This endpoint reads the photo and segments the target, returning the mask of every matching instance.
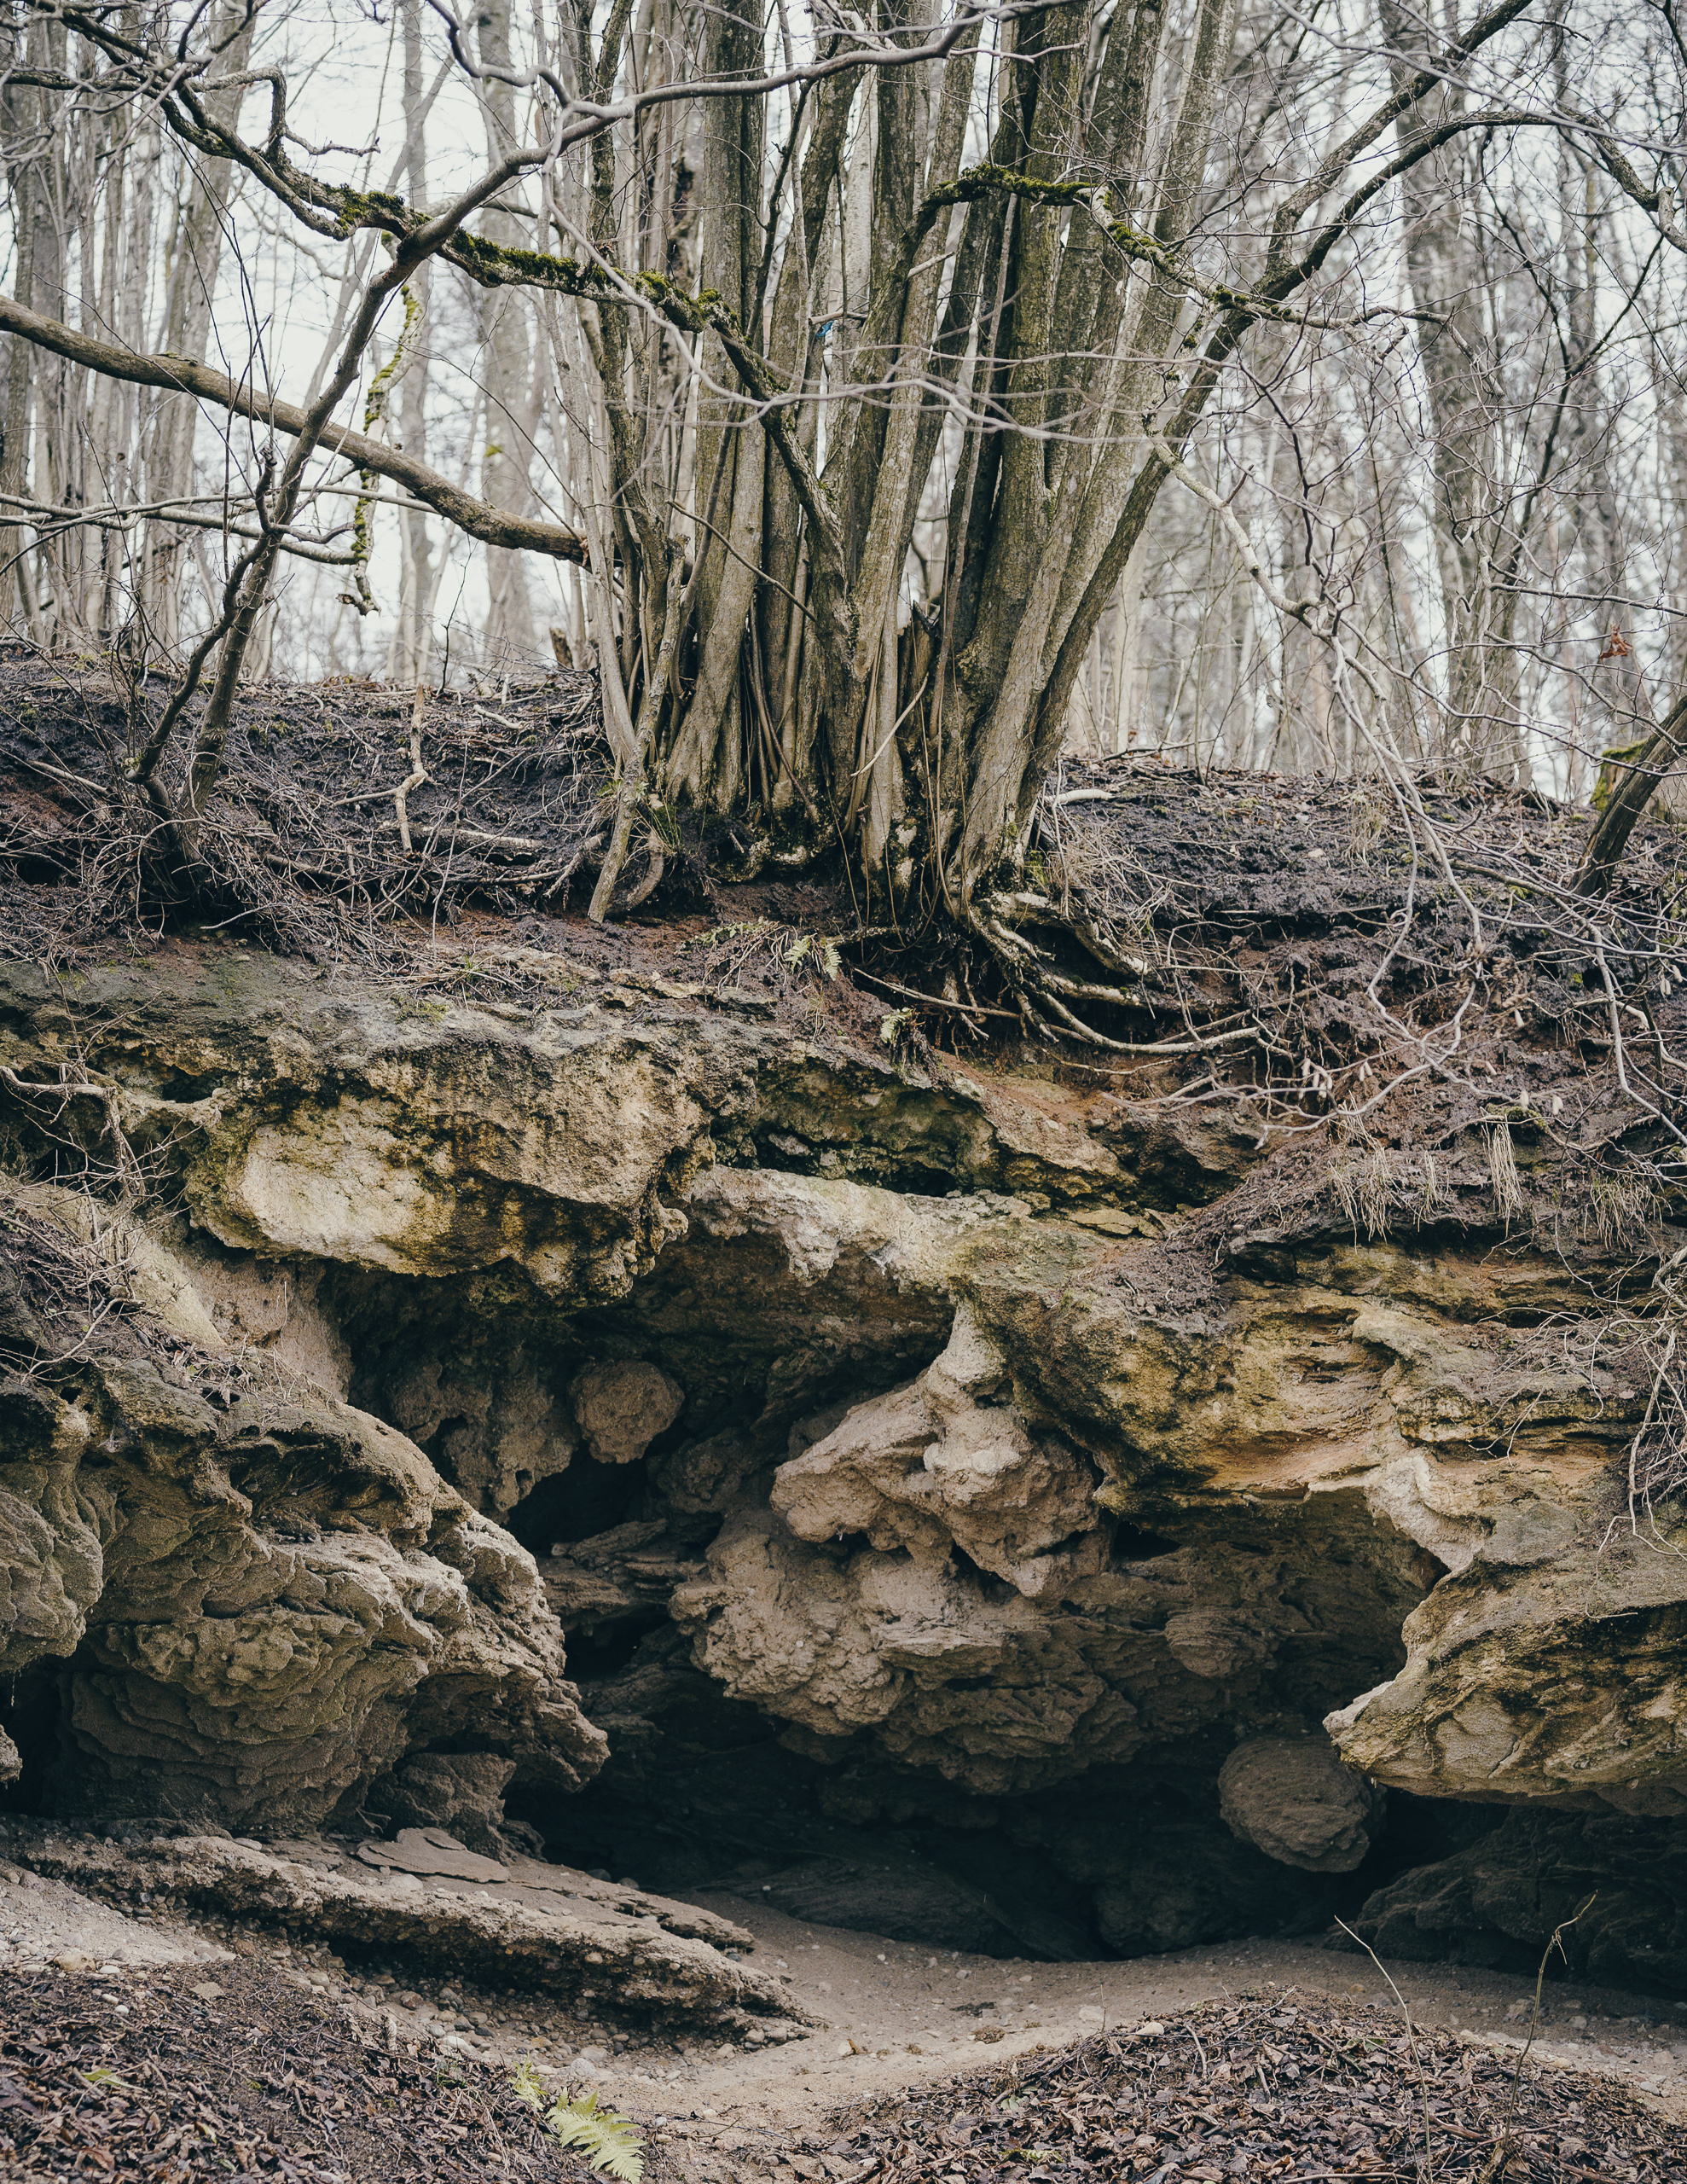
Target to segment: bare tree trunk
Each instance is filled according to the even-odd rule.
[[[485,293],[480,309],[487,413],[482,473],[482,497],[525,515],[533,505],[529,477],[535,418],[532,404],[533,368],[530,300],[518,288],[500,288]],[[487,551],[488,614],[485,637],[488,661],[528,656],[536,648],[526,566],[522,556],[493,547]],[[480,85],[488,157],[494,161],[507,155],[518,141],[516,93],[496,73],[488,73]],[[508,73],[513,66],[511,0],[485,0],[478,15],[478,53],[482,69]],[[484,231],[494,242],[526,247],[532,238],[512,213],[490,209],[484,217]]]
[[[765,435],[749,405],[727,403],[706,390],[702,395],[697,442],[698,514],[704,527],[698,542],[695,618],[702,647],[685,726],[666,768],[668,793],[732,803],[744,780],[743,658],[760,567],[766,456]],[[762,249],[761,204],[764,118],[762,102],[724,99],[708,102],[704,110],[699,256],[709,279],[741,323],[751,320]],[[763,46],[760,13],[745,0],[727,0],[710,15],[704,59],[705,73],[751,75],[759,70]],[[717,379],[731,379],[723,347],[710,335],[704,351]]]
[[[25,340],[13,336],[7,342],[3,444],[0,446],[0,494],[21,497],[27,487],[31,398],[34,378],[47,360]],[[36,229],[34,160],[31,153],[12,167],[8,176],[15,238],[14,299],[29,309],[35,305],[33,270]],[[0,531],[0,582],[15,619],[39,642],[43,638],[24,527],[9,522]],[[29,144],[40,128],[45,96],[36,90],[9,80],[0,93],[0,112],[8,145]]]
[[[231,161],[214,159],[184,163],[181,177],[183,195],[174,228],[159,346],[165,352],[201,360],[209,343],[235,179]],[[154,400],[146,462],[148,497],[159,500],[190,496],[194,489],[194,445],[199,412],[194,401],[180,396]],[[165,520],[153,527],[155,543],[144,599],[146,612],[168,651],[180,644],[184,542]],[[246,67],[256,20],[231,0],[216,16],[214,38],[229,42],[217,73],[234,76]],[[240,93],[219,93],[208,102],[215,119],[231,127],[241,102]],[[238,371],[244,358],[231,359]]]
[[[1464,139],[1430,150],[1402,181],[1406,212],[1406,251],[1413,299],[1421,314],[1417,335],[1434,431],[1434,539],[1441,581],[1446,642],[1446,701],[1452,741],[1479,768],[1515,776],[1523,764],[1515,716],[1511,658],[1499,637],[1492,578],[1500,552],[1505,492],[1499,429],[1505,398],[1498,375],[1493,334],[1485,318],[1486,271],[1473,236],[1477,189],[1471,154]],[[1425,19],[1404,0],[1377,0],[1378,17],[1396,85],[1406,84],[1423,64],[1432,40]],[[1449,84],[1435,101],[1411,108],[1396,126],[1406,148],[1427,142],[1434,124],[1466,103],[1463,90]]]
[[[398,610],[397,648],[399,679],[409,687],[426,678],[432,646],[432,607],[435,580],[426,514],[414,504],[403,514],[403,547]],[[409,288],[420,318],[409,362],[397,388],[393,432],[397,445],[418,461],[426,463],[431,332],[427,317],[432,299],[432,267],[425,263],[413,275]],[[413,206],[424,207],[427,197],[420,0],[401,0],[400,15],[403,43],[404,171],[408,195]]]

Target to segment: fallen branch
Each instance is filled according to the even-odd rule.
[[[264,396],[207,367],[177,357],[141,354],[96,339],[0,295],[0,329],[113,380],[183,393],[296,438],[310,428],[309,412],[296,405]],[[383,442],[330,422],[320,427],[320,444],[363,470],[389,478],[468,534],[491,545],[538,553],[583,566],[588,561],[585,541],[570,529],[492,506],[467,493],[444,475]]]

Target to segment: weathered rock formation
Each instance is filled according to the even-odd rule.
[[[1365,1778],[1342,1764],[1332,1747],[1322,1739],[1266,1738],[1246,1739],[1226,1759],[1217,1777],[1220,1812],[1232,1833],[1285,1865],[1314,1872],[1346,1873],[1359,1867],[1378,1832],[1385,1798]]]
[[[775,1976],[738,1960],[755,1943],[745,1930],[700,1910],[520,1856],[501,1862],[475,1856],[442,1831],[402,1830],[395,1843],[361,1846],[309,1837],[264,1844],[217,1837],[134,1835],[119,1843],[15,1823],[3,1837],[8,1855],[34,1870],[107,1897],[160,1897],[190,1907],[254,1918],[362,1952],[390,1955],[492,1987],[513,1986],[555,1995],[574,2003],[612,2005],[647,2017],[777,2036],[797,2022]]]
[[[563,1677],[563,1647],[531,1557],[443,1480],[421,1453],[391,1426],[319,1390],[295,1389],[204,1349],[172,1356],[155,1314],[131,1325],[113,1321],[93,1353],[0,1381],[0,1670],[51,1703],[56,1733],[34,1755],[41,1799],[59,1811],[212,1819],[229,1827],[299,1832],[359,1804],[372,1782],[418,1747],[496,1745],[539,1780],[575,1789],[600,1764],[607,1747]],[[25,1236],[38,1269],[51,1251],[49,1228]],[[156,1297],[144,1268],[135,1286],[143,1303]]]
[[[26,967],[0,972],[0,1060],[32,1082],[73,1053],[172,1207],[146,1231],[154,1326],[173,1293],[177,1350],[101,1348],[7,1391],[0,1433],[0,1667],[26,1671],[9,1726],[24,1760],[13,1804],[38,1811],[209,1818],[246,1833],[299,1836],[333,1821],[445,1832],[494,1859],[526,1841],[679,1887],[727,1879],[907,1933],[1055,1954],[1150,1948],[1372,1908],[1392,1933],[1424,1871],[1466,1870],[1512,1803],[1568,1829],[1667,1827],[1687,1804],[1678,1689],[1687,1578],[1673,1507],[1631,1529],[1613,1480],[1647,1402],[1646,1376],[1609,1327],[1615,1305],[1497,1199],[1491,1123],[1452,1109],[1417,1214],[1365,1240],[1330,1171],[1266,1165],[1256,1132],[1075,1068],[902,1064],[659,990],[479,1005],[343,984],[289,963],[179,952],[61,986]],[[12,1118],[20,1161],[47,1155],[41,1118],[24,1101]]]
[[[1522,1809],[1452,1857],[1414,1868],[1373,1895],[1365,1906],[1359,1929],[1371,1946],[1398,1959],[1451,1959],[1533,1973],[1551,1952],[1549,1968],[1617,1986],[1679,1991],[1687,1986],[1687,1838],[1679,1827],[1627,1821],[1611,1812]]]

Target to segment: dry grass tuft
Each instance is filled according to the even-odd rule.
[[[1397,1217],[1408,1217],[1415,1226],[1440,1217],[1454,1205],[1454,1197],[1432,1151],[1406,1152],[1375,1143],[1361,1132],[1352,1138],[1348,1153],[1331,1160],[1327,1180],[1355,1237],[1372,1241],[1387,1233]]]
[[[1523,1214],[1524,1201],[1509,1123],[1497,1123],[1489,1135],[1489,1164],[1492,1191],[1496,1210],[1506,1223]]]
[[[1582,1234],[1591,1234],[1603,1252],[1644,1246],[1649,1240],[1662,1215],[1659,1194],[1651,1178],[1632,1166],[1613,1171],[1596,1167],[1587,1176],[1586,1198],[1581,1211]]]

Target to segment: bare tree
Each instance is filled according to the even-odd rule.
[[[878,1],[870,14],[761,16],[670,0],[587,4],[530,28],[495,8],[469,23],[438,0],[403,11],[403,193],[350,184],[293,129],[287,60],[267,55],[258,6],[208,19],[28,7],[4,93],[16,258],[1,491],[22,514],[63,502],[10,436],[18,384],[43,415],[52,371],[191,398],[244,421],[212,518],[224,555],[143,781],[191,867],[235,690],[287,557],[366,566],[372,510],[397,497],[404,542],[395,665],[421,672],[432,590],[458,535],[485,544],[488,645],[531,650],[543,566],[575,571],[620,783],[592,897],[598,915],[650,890],[684,813],[731,822],[740,869],[845,856],[863,924],[942,906],[987,944],[1034,1019],[1087,1037],[1131,975],[1119,938],[1024,878],[1038,798],[1068,733],[1116,744],[1126,707],[1192,720],[1191,755],[1406,775],[1449,749],[1520,772],[1536,762],[1528,706],[1555,665],[1537,578],[1574,528],[1580,581],[1598,547],[1597,613],[1615,613],[1632,554],[1611,469],[1606,322],[1586,267],[1616,229],[1590,177],[1638,228],[1668,231],[1673,185],[1636,166],[1634,140],[1566,96],[1563,15],[1543,30],[1506,0],[1442,32],[1382,0],[1386,51],[1336,3],[1294,14],[1231,0]],[[258,331],[201,320],[149,350],[119,319],[70,308],[38,216],[42,168],[20,149],[43,115],[86,117],[135,143],[154,125],[183,167],[194,264],[209,263],[208,231],[351,254],[343,322],[308,401],[284,399]],[[437,322],[448,283],[479,299],[462,475],[429,467],[439,384],[413,330]],[[424,47],[432,21],[455,75],[454,172],[471,149],[460,100],[478,115],[480,177],[437,204],[427,184]],[[1582,217],[1540,231],[1523,171],[1536,143],[1546,168],[1580,176]],[[1434,584],[1412,526],[1413,391],[1428,421]],[[1049,923],[1076,932],[1089,966],[1056,973],[1035,937]],[[191,479],[174,455],[160,519],[192,532]],[[177,772],[172,741],[202,680],[211,698]],[[329,520],[351,497],[362,543]],[[334,418],[361,387],[363,430]],[[436,558],[424,508],[449,526]]]

